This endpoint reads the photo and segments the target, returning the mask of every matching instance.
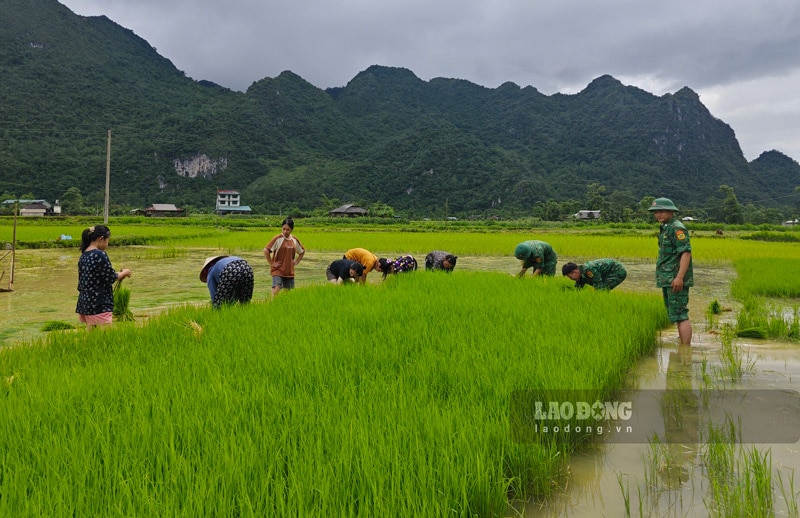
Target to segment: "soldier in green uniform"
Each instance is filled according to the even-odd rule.
[[[688,316],[688,307],[689,289],[693,284],[693,272],[690,239],[689,234],[682,222],[674,216],[679,210],[669,198],[656,198],[648,210],[653,212],[656,220],[661,224],[658,241],[659,245],[659,251],[656,266],[656,276],[657,286],[662,288],[663,296],[670,320],[676,323],[681,344],[687,346],[691,345],[692,329]]]
[[[566,276],[575,281],[575,287],[579,289],[588,284],[598,290],[612,290],[625,280],[627,273],[622,263],[610,258],[591,260],[582,265],[578,265],[572,262],[566,263],[562,268],[562,275]]]
[[[514,256],[518,259],[522,261],[522,268],[517,277],[523,278],[528,268],[533,268],[533,276],[542,275],[554,276],[557,262],[557,255],[550,244],[543,241],[535,240],[530,240],[519,244],[515,249]]]

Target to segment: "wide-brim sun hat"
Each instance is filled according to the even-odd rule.
[[[222,255],[216,256],[206,258],[206,259],[200,273],[199,277],[202,282],[207,282],[207,278],[209,269],[217,262],[221,259],[228,257],[227,255]]]
[[[653,211],[664,210],[668,211],[679,212],[679,210],[670,199],[666,198],[656,198],[648,209],[648,211]]]

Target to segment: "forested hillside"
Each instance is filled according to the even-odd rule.
[[[458,79],[421,80],[408,70],[371,65],[343,87],[321,90],[290,71],[254,82],[245,94],[188,78],[140,37],[104,17],[79,17],[55,0],[0,0],[0,192],[54,200],[78,189],[87,206],[101,204],[105,177],[107,134],[111,131],[112,204],[124,207],[166,202],[210,211],[216,188],[239,189],[244,203],[262,211],[306,210],[335,202],[385,203],[409,215],[431,215],[446,204],[452,214],[529,213],[544,204],[571,200],[588,204],[587,191],[615,200],[616,205],[633,208],[646,196],[669,196],[682,205],[713,213],[717,200],[730,193],[720,185],[730,186],[740,202],[776,207],[792,207],[794,190],[800,183],[798,162],[773,150],[748,165],[731,128],[711,114],[689,87],[658,97],[608,76],[598,77],[577,95],[548,95],[509,82],[493,90]]]

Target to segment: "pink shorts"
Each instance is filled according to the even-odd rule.
[[[99,314],[91,315],[87,315],[79,314],[79,321],[83,323],[87,324],[87,329],[97,325],[108,325],[112,324],[112,312],[105,312]]]

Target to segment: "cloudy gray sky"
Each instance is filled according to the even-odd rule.
[[[209,80],[232,89],[244,91],[252,82],[290,70],[320,88],[343,86],[359,72],[374,64],[408,68],[424,81],[436,77],[459,78],[494,89],[508,80],[524,87],[529,85],[546,94],[579,92],[594,78],[606,73],[657,95],[674,92],[686,85],[698,93],[713,115],[731,125],[748,160],[754,160],[762,151],[776,149],[800,161],[800,3],[796,0],[675,0],[660,2],[635,0],[283,0],[59,0],[74,12],[82,16],[104,15],[143,38],[191,78]]]

